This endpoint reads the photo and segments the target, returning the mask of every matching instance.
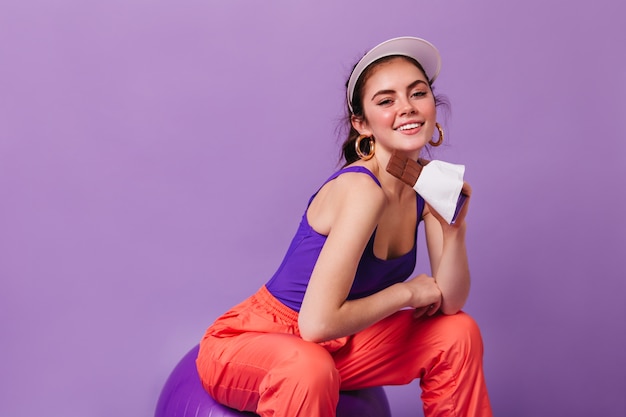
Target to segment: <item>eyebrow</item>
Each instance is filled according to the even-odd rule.
[[[375,93],[372,97],[371,100],[373,101],[377,96],[382,95],[389,94],[393,94],[397,91],[390,89],[386,89],[388,90],[380,90]],[[428,84],[424,81],[420,79],[418,79],[407,86],[406,90],[410,90],[420,84],[424,84],[426,85]]]

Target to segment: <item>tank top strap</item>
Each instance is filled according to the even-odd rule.
[[[417,193],[416,192],[417,202],[417,223],[419,224],[420,222],[423,218],[423,213],[425,206],[425,201],[422,196]]]
[[[318,189],[310,198],[308,202],[307,207],[308,207],[317,194],[321,188],[329,182],[335,179],[342,174],[349,172],[357,172],[366,174],[370,176],[376,183],[380,187],[382,187],[381,184],[375,175],[368,169],[364,167],[360,166],[349,166],[351,167],[346,167],[336,172],[329,177]]]
[[[380,187],[382,187],[377,177],[368,169],[364,167],[360,166],[350,166],[352,167],[347,167],[340,170],[335,173],[330,177],[326,180],[322,186],[328,182],[336,178],[340,175],[347,172],[357,172],[364,173],[370,176],[376,183]]]

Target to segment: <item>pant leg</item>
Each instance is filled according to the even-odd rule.
[[[218,402],[240,410],[253,411],[263,417],[334,417],[339,397],[340,378],[331,355],[326,348],[318,344],[302,340],[297,333],[297,312],[283,310],[285,306],[272,304],[277,302],[262,292],[229,312],[210,327],[200,344],[200,350],[196,363],[203,386]]]
[[[482,366],[483,345],[479,330],[473,319],[463,312],[452,316],[438,315],[434,317],[414,319],[410,310],[398,312],[350,338],[346,346],[333,354],[337,368],[342,379],[341,389],[357,389],[371,386],[406,384],[420,377],[425,417],[457,416],[462,417],[488,417],[492,415],[486,388]]]
[[[199,368],[203,374],[204,385],[217,401],[240,410],[253,411],[261,416],[334,417],[339,397],[340,380],[332,358],[326,349],[314,343],[306,342],[295,335],[271,333],[246,333],[231,339],[227,343],[205,343],[205,348],[218,352],[218,357],[208,358],[204,355],[198,356],[204,358],[199,363]]]

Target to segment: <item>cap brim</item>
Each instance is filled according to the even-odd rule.
[[[362,57],[353,70],[348,82],[347,94],[348,106],[352,112],[352,107],[351,105],[355,86],[363,71],[371,64],[377,60],[384,57],[395,55],[407,56],[417,61],[423,68],[430,83],[432,84],[439,74],[441,66],[441,60],[440,55],[436,47],[429,42],[423,39],[415,37],[398,37],[386,41],[374,47]]]

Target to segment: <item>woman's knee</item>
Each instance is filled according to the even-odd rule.
[[[304,342],[283,352],[283,360],[269,371],[259,387],[261,397],[257,413],[262,414],[262,410],[284,410],[278,415],[300,415],[293,410],[312,410],[320,408],[333,410],[339,400],[340,377],[332,357],[326,349],[314,343]],[[280,404],[275,401],[277,397],[281,397]],[[275,392],[281,392],[280,396],[276,397]],[[312,416],[320,413],[311,413]]]
[[[281,380],[296,383],[301,386],[305,386],[309,385],[313,387],[320,385],[334,387],[339,387],[339,374],[332,357],[328,351],[322,347],[314,343],[301,341],[301,343],[294,344],[288,349],[282,349],[281,354],[282,358],[279,364],[270,370],[271,378],[276,381]]]
[[[440,322],[442,343],[449,349],[453,349],[468,354],[483,355],[483,350],[482,337],[478,326],[474,319],[469,315],[463,312],[460,312],[454,315],[444,316],[439,317]]]
[[[292,374],[303,383],[315,385],[320,384],[339,387],[339,374],[334,361],[332,357],[328,351],[315,343],[306,342],[295,351],[287,361],[287,366]]]

